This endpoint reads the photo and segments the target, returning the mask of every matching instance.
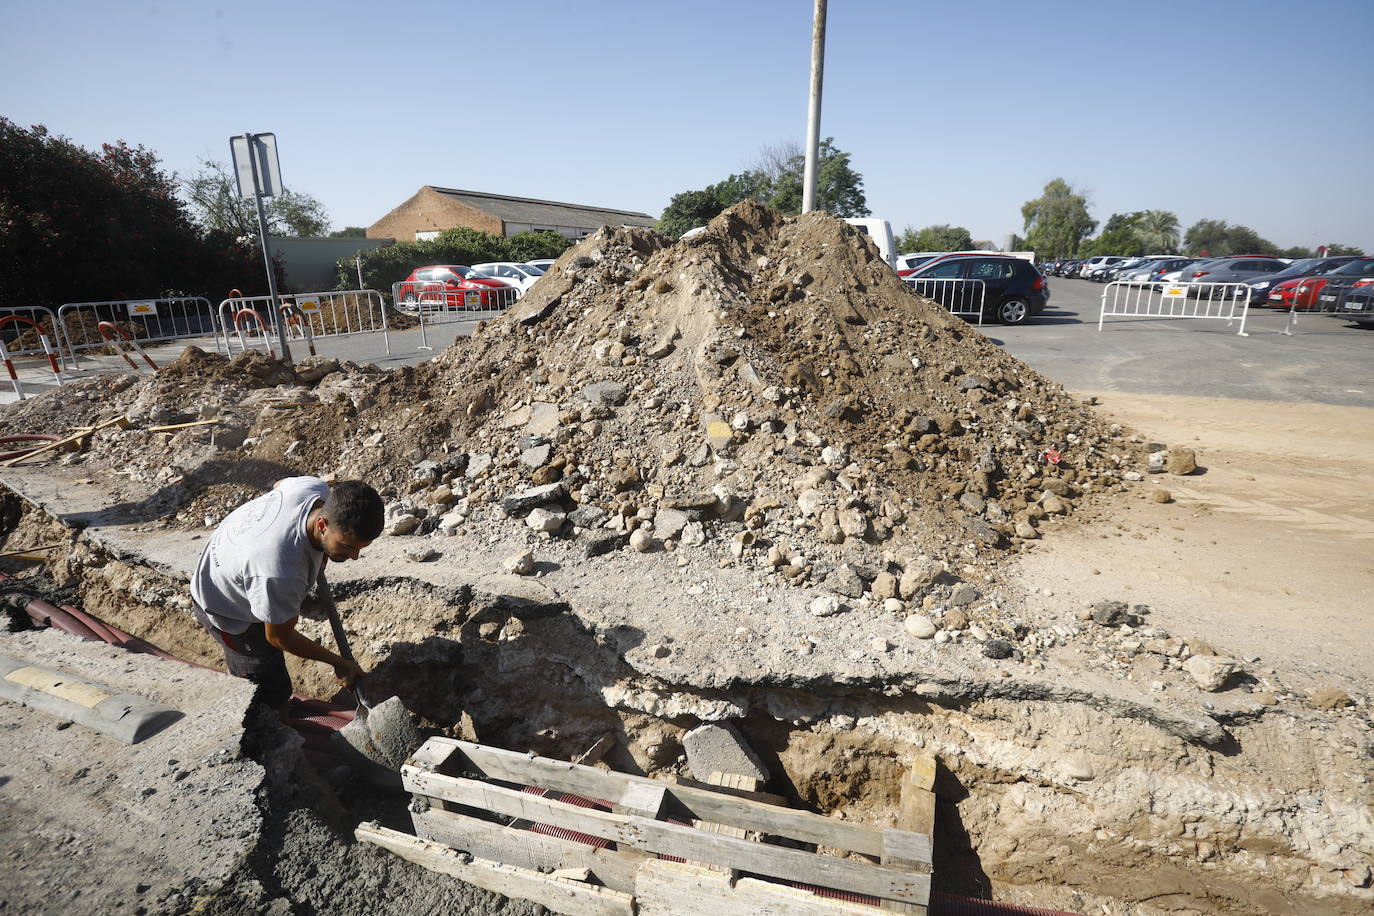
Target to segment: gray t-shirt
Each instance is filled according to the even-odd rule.
[[[314,506],[329,494],[328,483],[312,476],[283,479],[273,490],[242,505],[229,514],[212,535],[200,559],[191,583],[191,597],[206,613],[215,627],[226,633],[239,634],[255,623],[283,623],[299,616],[301,604],[318,575],[325,554],[310,544],[305,523]]]

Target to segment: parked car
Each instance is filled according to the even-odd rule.
[[[1366,328],[1374,328],[1374,277],[1367,277],[1360,279],[1355,279],[1350,286],[1346,288],[1336,310],[1338,316],[1353,321]]]
[[[1330,311],[1338,311],[1346,294],[1359,280],[1374,277],[1374,257],[1360,257],[1325,275],[1325,282],[1317,297],[1317,306],[1323,310]]]
[[[536,259],[525,262],[528,266],[535,267],[547,272],[557,260],[552,258]]]
[[[1269,291],[1277,284],[1288,280],[1322,276],[1338,269],[1356,259],[1356,256],[1334,256],[1325,258],[1312,258],[1296,261],[1277,273],[1255,277],[1249,283],[1252,305],[1269,305]]]
[[[958,252],[942,252],[922,253],[931,255],[915,267],[898,269],[898,275],[904,278],[908,277],[925,267],[942,260],[959,256],[986,255],[995,253],[982,251],[960,251]]]
[[[1149,281],[1158,282],[1167,275],[1175,275],[1200,259],[1187,257],[1173,257],[1164,259],[1150,267],[1150,273],[1144,278]],[[1177,275],[1172,277],[1177,280]]]
[[[898,254],[895,259],[896,268],[900,276],[908,272],[913,271],[932,259],[945,253],[943,252],[917,252],[913,253]]]
[[[442,304],[449,308],[479,307],[484,309],[505,305],[494,290],[508,288],[506,283],[478,275],[472,268],[465,265],[436,265],[414,269],[399,285],[396,291],[397,304],[412,308],[418,304],[429,305]]]
[[[1248,282],[1260,276],[1274,274],[1286,268],[1288,264],[1286,260],[1264,256],[1237,256],[1211,259],[1192,265],[1190,270],[1185,270],[1181,280],[1199,283],[1227,283]]]
[[[1090,279],[1093,272],[1099,269],[1125,260],[1125,257],[1115,256],[1095,256],[1085,260],[1078,269],[1075,275],[1081,278]]]
[[[1021,324],[1044,310],[1050,294],[1046,281],[1032,263],[1022,258],[983,253],[979,255],[958,255],[932,260],[904,279],[908,284],[947,307],[954,302],[959,287],[967,288],[973,284],[921,284],[921,280],[981,280],[983,284],[982,320],[992,319],[1008,325]]]
[[[473,265],[473,270],[484,276],[505,281],[519,289],[522,296],[544,273],[542,269],[518,262],[488,262]]]

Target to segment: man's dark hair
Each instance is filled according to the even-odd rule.
[[[332,486],[323,506],[323,514],[329,522],[361,540],[371,541],[381,534],[384,526],[384,506],[379,494],[370,486],[360,481],[341,481]]]

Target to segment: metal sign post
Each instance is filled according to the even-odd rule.
[[[241,198],[252,197],[255,201],[260,237],[270,296],[270,317],[276,324],[282,358],[287,365],[292,365],[293,361],[286,337],[285,324],[279,316],[280,304],[267,236],[267,228],[263,198],[276,196],[281,187],[279,165],[276,152],[275,135],[271,133],[247,133],[231,138],[231,149]]]

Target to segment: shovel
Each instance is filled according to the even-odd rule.
[[[340,655],[345,659],[351,661],[355,660],[347,641],[342,623],[322,566],[317,578],[317,597],[325,608]],[[354,679],[350,689],[356,699],[358,715],[364,716],[373,705],[367,696],[360,676]]]

